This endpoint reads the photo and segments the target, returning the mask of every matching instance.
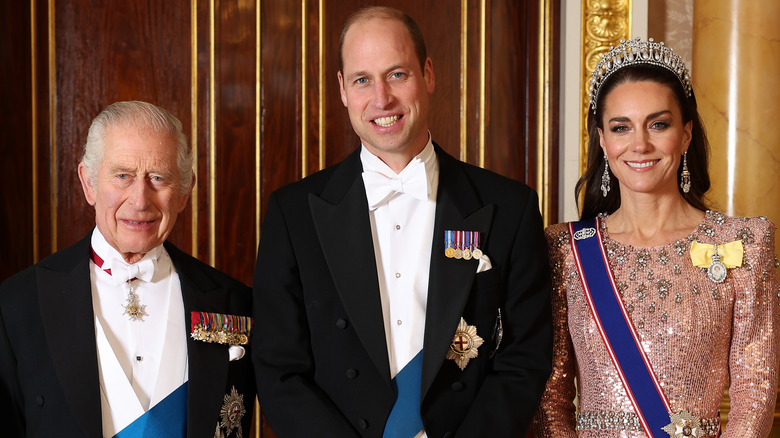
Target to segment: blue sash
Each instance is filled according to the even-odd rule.
[[[185,382],[161,401],[114,436],[114,438],[186,438],[186,423],[188,382]]]
[[[392,385],[397,394],[397,398],[384,429],[383,438],[412,438],[424,428],[420,414],[420,402],[422,355],[422,349],[415,357],[404,366],[392,380]]]
[[[646,434],[650,437],[660,438],[670,436],[663,429],[670,421],[670,406],[642,346],[639,338],[617,290],[602,241],[600,230],[600,219],[595,219],[569,223],[571,242],[574,258],[593,317],[606,347]]]

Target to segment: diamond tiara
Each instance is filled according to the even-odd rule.
[[[687,68],[683,60],[670,48],[665,46],[663,42],[656,42],[651,38],[646,41],[642,41],[638,37],[632,40],[621,40],[619,46],[611,47],[609,51],[605,53],[597,64],[589,82],[589,104],[595,114],[598,96],[601,86],[610,75],[622,68],[630,65],[649,64],[660,66],[674,73],[679,80],[687,97],[691,97],[691,79]]]

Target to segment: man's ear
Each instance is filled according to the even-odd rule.
[[[339,90],[341,99],[344,106],[347,107],[348,103],[346,93],[344,86],[344,79],[340,70],[337,74],[339,85]]]
[[[426,83],[426,89],[429,94],[433,94],[435,87],[435,76],[434,72],[433,65],[431,58],[430,57],[426,59],[424,70],[424,76]]]
[[[89,171],[83,163],[79,163],[78,168],[78,176],[86,199],[89,205],[95,206],[96,200],[96,193],[95,188],[92,187],[89,177]]]
[[[196,176],[193,171],[192,178],[190,188],[186,193],[186,194],[180,196],[179,200],[180,204],[178,207],[178,213],[180,213],[184,210],[187,205],[187,202],[195,185],[196,181]]]

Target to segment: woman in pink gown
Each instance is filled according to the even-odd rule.
[[[590,92],[588,168],[576,186],[582,219],[592,219],[579,234],[566,224],[553,225],[546,230],[553,276],[554,342],[553,370],[534,423],[536,437],[740,437],[767,437],[771,428],[776,397],[780,327],[774,236],[776,227],[764,217],[730,217],[710,209],[704,196],[709,187],[707,138],[700,121],[688,71],[681,59],[662,43],[634,39],[612,49],[596,67]],[[726,388],[731,400],[727,426],[721,426],[718,409]],[[581,239],[589,238],[603,258],[574,251]],[[611,288],[594,287],[590,279],[602,274]],[[603,270],[588,271],[583,265],[602,258]],[[628,361],[638,356],[642,367]],[[628,345],[619,340],[627,333]],[[649,382],[650,391],[644,390],[643,382]]]

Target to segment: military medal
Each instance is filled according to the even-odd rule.
[[[463,231],[455,231],[455,249],[454,258],[458,259],[462,259],[463,257],[462,244],[463,246]]]
[[[453,258],[455,254],[455,250],[453,247],[454,242],[453,235],[454,234],[453,230],[445,230],[445,256],[448,258]]]
[[[246,316],[230,315],[224,314],[192,311],[191,314],[191,338],[197,340],[212,343],[216,343],[234,345],[245,345],[249,343],[253,322],[253,318]]]
[[[224,397],[224,403],[220,411],[221,421],[218,425],[218,429],[225,429],[225,436],[230,435],[234,429],[237,429],[236,436],[239,438],[243,438],[241,421],[246,412],[243,402],[244,395],[237,393],[235,386],[233,386],[229,395],[227,393]]]
[[[475,259],[479,259],[482,257],[483,253],[481,249],[480,248],[480,232],[475,230],[474,235],[474,247],[472,251],[472,255]]]
[[[671,438],[698,437],[706,436],[701,424],[700,419],[694,416],[686,410],[681,411],[676,413],[670,414],[671,423],[664,427],[663,430],[668,433]]]
[[[482,338],[478,336],[476,327],[467,324],[462,316],[454,336],[453,340],[445,358],[454,360],[458,367],[463,371],[470,360],[478,356],[478,349],[484,342]]]
[[[711,262],[707,268],[707,275],[709,279],[715,283],[721,283],[726,280],[727,272],[727,267],[721,261],[722,256],[718,253],[717,248],[718,245],[715,245],[715,251],[711,258]]]
[[[472,236],[473,232],[465,232],[464,234],[465,246],[463,252],[463,258],[466,260],[470,260],[472,257],[471,247],[472,243]]]
[[[451,258],[468,260],[475,259],[481,259],[484,253],[480,248],[480,231],[445,230],[445,248],[444,252],[446,257]]]

